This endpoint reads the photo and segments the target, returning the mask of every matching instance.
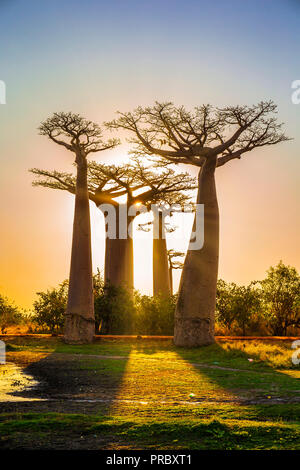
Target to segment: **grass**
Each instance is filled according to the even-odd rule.
[[[17,417],[13,415],[6,415],[0,424],[0,434],[2,442],[13,437],[20,441],[29,436],[31,441],[37,441],[41,439],[46,443],[50,443],[53,433],[73,439],[80,436],[81,440],[100,437],[116,441],[123,446],[131,448],[176,449],[299,449],[300,432],[298,424],[292,422],[266,421],[252,420],[237,418],[212,418],[193,416],[189,419],[179,419],[170,417],[160,420],[135,418],[127,419],[123,417],[90,416],[52,413],[38,414],[28,413]]]
[[[80,346],[65,345],[58,338],[19,338],[10,339],[9,360],[21,363],[27,357],[29,362],[45,357],[51,358],[52,363],[68,361],[76,377],[86,378],[87,384],[81,393],[72,398],[90,398],[95,400],[92,410],[88,412],[85,404],[78,405],[75,413],[70,411],[66,397],[64,412],[57,412],[55,401],[46,411],[24,410],[20,404],[14,406],[14,411],[0,413],[0,446],[8,448],[76,448],[228,449],[300,449],[300,368],[292,364],[290,344],[255,340],[218,343],[211,346],[189,350],[174,347],[170,341],[116,340],[102,340],[92,345]],[[123,356],[110,360],[109,356]],[[94,356],[108,356],[101,359]]]

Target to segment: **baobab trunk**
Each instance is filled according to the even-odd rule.
[[[131,237],[124,238],[120,238],[122,232],[120,228],[119,206],[115,206],[115,220],[116,226],[115,231],[108,231],[108,223],[106,223],[106,235],[107,233],[106,241],[105,264],[105,282],[113,286],[122,286],[126,288],[132,293],[134,283],[133,276],[133,241]]]
[[[133,286],[133,259],[132,240],[120,239],[111,239],[107,238],[106,241],[105,270],[105,282],[113,286],[122,286],[132,290]]]
[[[173,295],[173,270],[170,262],[169,269],[169,276],[170,290],[170,294]]]
[[[89,200],[87,184],[87,163],[85,158],[81,157],[80,162],[77,162],[77,174],[74,218],[72,247],[68,299],[66,314],[64,340],[68,343],[87,343],[92,342],[95,332],[92,267],[91,244],[90,214],[89,209]]]
[[[210,344],[214,342],[214,323],[217,279],[218,271],[219,239],[219,215],[215,181],[215,172],[216,160],[206,160],[199,173],[199,183],[197,201],[198,204],[204,204],[204,243],[202,248],[198,250],[189,249],[185,261],[180,284],[178,301],[176,307],[175,320],[174,343],[178,346],[195,347]],[[195,223],[193,229],[194,233],[196,229]]]
[[[160,294],[166,295],[170,295],[171,291],[170,286],[170,279],[168,261],[167,247],[166,243],[165,234],[165,230],[163,224],[163,216],[162,212],[154,212],[154,222],[153,245],[153,295],[156,296]]]
[[[134,283],[134,262],[133,239],[133,222],[135,217],[133,216],[128,216],[127,214],[127,226],[128,228],[127,233],[128,235],[126,239],[122,241],[126,242],[126,261],[127,277],[127,281],[126,285],[128,290],[131,295],[133,295]]]

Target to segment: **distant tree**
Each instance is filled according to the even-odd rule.
[[[155,165],[156,169],[160,170],[159,175],[151,186],[152,192],[154,191],[154,202],[157,204],[155,210],[152,210],[153,220],[143,224],[139,224],[139,228],[146,231],[150,230],[150,226],[153,225],[153,296],[162,294],[167,296],[172,295],[173,287],[172,278],[170,275],[170,266],[168,252],[167,248],[166,233],[176,230],[166,219],[168,216],[172,217],[174,213],[187,208],[191,210],[191,201],[194,191],[197,187],[196,179],[187,173],[177,173],[171,166],[166,164],[163,160],[158,160]],[[141,177],[145,182],[150,181],[147,172],[146,167],[141,165],[139,158],[135,155],[134,159],[136,163],[140,168],[140,173]],[[149,210],[151,210],[151,201],[144,201],[144,204],[148,205]],[[167,209],[173,208],[170,212]]]
[[[95,329],[92,274],[91,237],[88,188],[87,181],[87,159],[90,154],[113,148],[120,142],[116,138],[104,142],[101,128],[96,124],[83,118],[77,114],[60,112],[55,114],[41,124],[39,128],[40,134],[46,136],[55,143],[66,148],[74,154],[77,171],[76,180],[75,204],[71,261],[68,298],[66,313],[64,338],[67,343],[87,343],[93,340]]]
[[[169,250],[168,251],[168,259],[169,271],[169,275],[171,290],[171,295],[173,295],[173,270],[179,269],[183,269],[184,263],[179,259],[184,257],[186,253],[178,251],[171,249]]]
[[[6,334],[8,326],[9,327],[18,324],[21,320],[22,316],[17,307],[12,304],[7,298],[1,295],[0,296],[0,328],[1,334]]]
[[[33,314],[33,321],[42,329],[48,331],[53,334],[57,334],[63,331],[65,311],[66,311],[68,294],[68,281],[64,281],[56,288],[49,289],[44,292],[37,292],[38,300],[35,301],[33,305],[34,309]]]
[[[247,331],[252,332],[258,321],[260,314],[261,303],[260,292],[252,283],[248,286],[239,286],[234,283],[227,283],[222,280],[218,280],[217,287],[216,310],[217,316],[217,320],[233,332],[236,327],[242,331],[242,335],[245,336]]]
[[[276,336],[286,336],[289,327],[300,328],[300,276],[295,268],[287,265],[280,261],[275,267],[271,267],[267,272],[267,278],[260,282],[262,293],[264,313],[268,326],[272,334]]]
[[[271,100],[252,106],[229,106],[222,108],[214,108],[208,105],[196,107],[192,112],[188,112],[183,106],[177,107],[170,103],[156,103],[151,107],[138,107],[133,112],[119,113],[118,119],[106,124],[111,129],[124,129],[132,135],[131,141],[134,145],[133,152],[143,157],[157,156],[175,164],[181,163],[199,167],[197,204],[204,204],[204,245],[200,250],[190,245],[182,273],[175,318],[174,343],[179,346],[198,346],[214,343],[214,322],[219,251],[219,213],[215,181],[215,169],[235,159],[240,159],[242,155],[257,148],[276,144],[288,140],[276,119],[276,106]],[[193,232],[195,233],[197,227],[194,223]]]

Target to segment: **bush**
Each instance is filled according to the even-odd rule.
[[[259,283],[261,287],[265,320],[271,333],[276,336],[286,336],[289,329],[300,328],[300,277],[296,269],[293,267],[285,265],[280,261],[277,266],[270,268],[267,272],[267,277]]]
[[[276,335],[297,334],[300,326],[300,278],[295,268],[286,266],[281,262],[276,266],[270,268],[264,281],[250,283],[247,287],[219,280],[217,287],[216,316],[216,334],[227,335],[261,335],[272,334]],[[138,291],[132,295],[126,288],[111,286],[105,286],[99,271],[94,277],[95,317],[96,325],[96,333],[109,334],[168,335],[173,335],[175,309],[177,297],[161,295],[155,297],[142,295]],[[45,331],[56,333],[62,332],[67,301],[67,294],[68,282],[64,281],[58,288],[38,293],[39,298],[34,304],[34,322]],[[8,303],[6,299],[0,296],[0,328],[3,333],[8,324],[19,320],[17,309]]]
[[[249,286],[239,286],[234,283],[227,283],[223,280],[219,280],[217,286],[216,315],[217,322],[225,327],[230,333],[246,335],[246,333],[251,334],[258,331],[262,323],[261,306],[261,301],[260,292],[252,282]]]
[[[45,292],[37,292],[38,300],[34,302],[33,321],[40,327],[43,332],[48,332],[54,334],[62,333],[64,322],[64,315],[67,303],[67,299],[68,281],[64,281],[57,289],[54,288]]]
[[[155,297],[137,294],[136,297],[136,316],[135,329],[137,334],[148,335],[173,335],[174,325],[174,318],[176,302],[176,296],[159,295]]]
[[[9,302],[9,300],[5,297],[1,295],[0,296],[0,328],[1,334],[6,334],[8,326],[9,327],[15,325],[21,322],[22,320],[22,315],[19,311],[16,306]]]
[[[135,314],[135,306],[133,297],[125,288],[112,286],[105,286],[100,284],[95,293],[95,311],[96,333],[105,334],[132,334]]]

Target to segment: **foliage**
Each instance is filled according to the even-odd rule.
[[[276,336],[286,336],[288,327],[300,327],[300,276],[295,268],[284,264],[281,260],[275,267],[271,267],[267,272],[267,277],[259,283],[261,287],[263,300],[264,314],[271,333]]]
[[[21,314],[17,308],[17,307],[12,304],[7,298],[1,295],[0,296],[0,328],[1,334],[6,334],[6,331],[8,327],[20,323],[22,315]]]
[[[174,323],[174,317],[176,301],[176,296],[168,296],[161,294],[154,297],[143,295],[136,295],[136,307],[137,311],[136,318],[136,330],[138,334],[151,335],[173,335]]]
[[[68,281],[64,281],[56,288],[49,289],[44,292],[37,292],[38,299],[34,303],[34,308],[33,319],[36,324],[44,330],[53,334],[57,334],[62,332],[64,321],[64,315],[67,303],[67,297]]]
[[[248,329],[248,333],[255,331],[258,327],[261,319],[260,310],[261,302],[260,297],[260,293],[253,283],[248,286],[239,286],[234,283],[227,283],[223,280],[219,280],[217,286],[217,299],[216,304],[217,320],[222,324],[226,326],[231,330],[236,328],[240,329],[243,335],[245,336]]]
[[[268,270],[266,279],[259,282],[253,282],[246,286],[240,286],[234,283],[227,283],[223,280],[219,280],[217,285],[216,318],[218,335],[268,335],[285,336],[289,334],[298,334],[297,328],[300,328],[300,277],[295,268],[287,266],[281,262]],[[105,286],[99,270],[93,277],[95,306],[96,334],[172,335],[173,331],[176,296],[170,296],[160,295],[156,297],[143,295],[136,291],[133,296],[126,288],[109,285]],[[66,308],[68,282],[64,281],[56,288],[37,293],[39,298],[34,304],[33,320],[39,327],[40,331],[54,333],[62,333],[64,320],[64,312]],[[23,323],[25,317],[11,304],[4,297],[0,296],[0,331],[5,332],[8,326]]]
[[[95,309],[96,333],[101,334],[131,334],[132,332],[135,310],[133,298],[129,291],[125,288],[101,284],[98,290],[95,294]]]

